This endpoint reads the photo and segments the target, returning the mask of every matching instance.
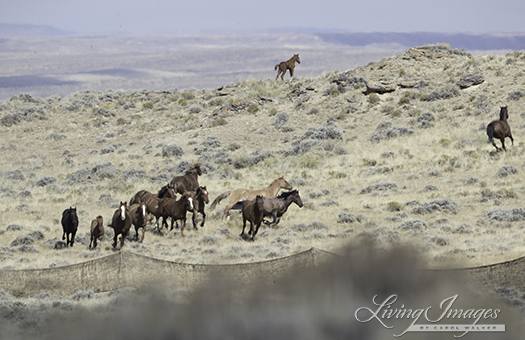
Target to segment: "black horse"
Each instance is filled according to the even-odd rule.
[[[70,208],[63,211],[61,223],[63,228],[63,233],[62,240],[65,240],[67,236],[66,246],[70,246],[73,247],[75,237],[78,227],[78,223],[79,225],[77,214],[76,207],[74,208],[70,207]]]

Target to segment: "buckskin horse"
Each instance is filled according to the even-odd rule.
[[[280,74],[283,82],[284,82],[284,76],[287,70],[291,71],[290,72],[290,77],[291,75],[290,81],[293,79],[294,75],[295,62],[299,63],[300,65],[300,61],[299,54],[294,54],[294,56],[287,61],[284,61],[276,65],[274,69],[278,71],[278,75],[277,73],[276,80],[277,80]]]
[[[508,112],[507,106],[501,107],[500,114],[500,119],[496,121],[493,121],[487,125],[487,133],[489,140],[496,149],[496,151],[500,151],[502,149],[497,147],[495,143],[494,138],[496,138],[500,140],[502,144],[502,148],[505,152],[506,150],[504,141],[507,136],[511,139],[513,146],[514,140],[512,136],[510,127],[507,121],[509,117]]]
[[[275,180],[266,188],[258,190],[250,190],[242,188],[237,189],[220,194],[211,204],[210,209],[213,210],[218,203],[224,198],[229,197],[229,203],[225,209],[223,216],[223,221],[227,216],[231,209],[235,209],[242,210],[242,204],[239,204],[240,201],[244,201],[254,199],[258,195],[269,197],[275,197],[278,193],[281,188],[291,191],[292,187],[282,176]]]

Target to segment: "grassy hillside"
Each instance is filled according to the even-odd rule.
[[[125,249],[168,260],[195,263],[234,263],[273,259],[313,247],[334,251],[350,243],[372,240],[377,248],[388,248],[396,244],[413,244],[430,266],[475,266],[514,258],[524,255],[525,188],[522,183],[524,126],[523,95],[525,55],[517,52],[502,56],[473,56],[444,44],[418,47],[379,62],[312,78],[302,77],[299,64],[294,81],[249,80],[214,89],[150,91],[146,90],[80,91],[66,97],[55,96],[40,98],[24,93],[0,103],[2,162],[0,166],[0,224],[1,268],[41,268],[79,262],[113,252],[108,237],[96,251],[88,250],[90,222],[100,214],[107,224],[120,201],[127,201],[140,189],[155,192],[194,162],[201,162],[204,173],[198,180],[209,189],[211,201],[225,191],[241,187],[259,190],[281,175],[299,190],[305,207],[291,206],[277,228],[262,228],[253,244],[238,237],[243,220],[234,212],[229,221],[221,221],[225,201],[208,214],[205,227],[194,232],[188,225],[185,239],[177,230],[154,233],[150,225],[143,244],[126,240]],[[507,140],[507,152],[497,152],[487,141],[486,124],[499,117],[499,106],[508,106],[515,144]],[[81,223],[74,248],[57,250],[62,234],[60,219],[63,210],[76,205]],[[363,95],[366,85],[382,82],[396,88],[392,93]],[[484,82],[462,90],[456,83],[468,73],[482,74]]]

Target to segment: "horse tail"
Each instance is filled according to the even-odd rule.
[[[494,137],[494,132],[495,130],[494,125],[493,123],[489,123],[487,127],[487,133],[489,140],[490,143],[494,143],[493,139]]]
[[[274,70],[278,70],[280,64],[276,64],[274,68]]]
[[[231,193],[231,191],[228,191],[224,193],[219,195],[212,203],[210,207],[210,210],[214,210],[217,204],[225,198],[229,196]]]

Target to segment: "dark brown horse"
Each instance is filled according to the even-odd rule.
[[[267,225],[276,225],[279,223],[282,216],[287,210],[289,206],[293,203],[297,204],[300,208],[303,207],[303,203],[298,191],[299,190],[293,190],[291,191],[285,192],[275,198],[267,197],[263,197],[263,217],[269,216],[273,216],[273,221],[269,222],[264,220],[262,221]],[[258,227],[252,234],[252,238],[254,238],[258,231]]]
[[[243,228],[240,237],[246,238],[244,233],[246,225],[246,221],[250,221],[250,226],[249,235],[252,235],[251,239],[253,242],[255,234],[255,230],[258,230],[262,221],[264,216],[263,213],[264,203],[263,196],[257,195],[255,199],[245,202],[243,208],[242,212],[243,216]]]
[[[70,246],[73,247],[75,237],[78,227],[79,221],[78,223],[77,211],[76,207],[74,208],[70,207],[69,209],[64,209],[62,217],[61,222],[63,229],[63,233],[62,240],[66,240],[66,247]]]
[[[131,201],[133,204],[137,204],[144,203],[146,207],[146,212],[153,215],[156,219],[156,228],[159,229],[159,219],[161,216],[161,211],[159,203],[162,198],[176,198],[175,192],[172,186],[169,184],[160,189],[157,195],[154,194],[145,190],[142,190],[138,192],[132,197]]]
[[[495,144],[494,137],[500,140],[502,144],[502,149],[506,151],[505,145],[504,141],[507,136],[511,139],[513,145],[514,140],[512,136],[510,127],[507,121],[509,117],[507,106],[501,107],[500,114],[500,118],[498,121],[494,121],[488,124],[487,129],[487,133],[489,140],[496,149],[498,151],[502,150]]]
[[[193,218],[192,218],[194,230],[198,230],[197,225],[197,221],[198,213],[202,213],[203,219],[200,226],[203,227],[204,225],[206,216],[205,211],[205,205],[209,203],[208,192],[206,186],[203,187],[201,186],[194,192],[187,191],[186,193],[193,199],[193,209],[188,209],[188,211],[193,213]],[[175,226],[178,228],[178,225]]]
[[[97,245],[97,240],[102,240],[102,238],[105,232],[103,224],[103,217],[99,215],[95,218],[97,219],[92,220],[90,232],[91,232],[91,238],[89,246],[90,249],[95,249]],[[93,243],[93,248],[92,246]]]
[[[170,230],[173,230],[174,222],[177,220],[181,220],[181,234],[183,237],[185,236],[183,232],[185,224],[186,218],[186,214],[188,210],[193,211],[194,208],[193,203],[193,199],[190,194],[184,193],[178,201],[174,198],[163,198],[159,204],[161,212],[163,219],[162,225],[167,227],[167,218],[170,217],[171,219],[171,226]]]
[[[146,206],[143,202],[139,204],[134,204],[130,206],[130,213],[133,226],[134,225],[136,233],[135,238],[135,240],[138,240],[138,231],[141,227],[142,229],[142,235],[140,241],[142,243],[144,239],[145,229],[146,224],[147,220],[147,213]]]
[[[114,228],[113,248],[115,248],[117,243],[117,239],[119,234],[121,235],[120,249],[122,249],[126,237],[130,229],[131,225],[131,217],[127,206],[127,202],[120,202],[120,206],[114,213],[110,227]]]
[[[187,170],[185,175],[179,176],[174,177],[170,183],[170,184],[174,189],[176,193],[182,194],[186,191],[196,191],[199,186],[198,180],[198,176],[202,175],[202,171],[199,163],[195,163],[189,170]]]
[[[287,70],[291,71],[290,72],[290,77],[291,75],[290,81],[293,79],[294,75],[295,62],[299,63],[300,64],[299,54],[294,54],[294,56],[290,59],[288,61],[284,61],[276,65],[274,69],[278,71],[278,75],[277,73],[276,80],[277,80],[280,74],[283,82],[284,82],[284,76]]]

